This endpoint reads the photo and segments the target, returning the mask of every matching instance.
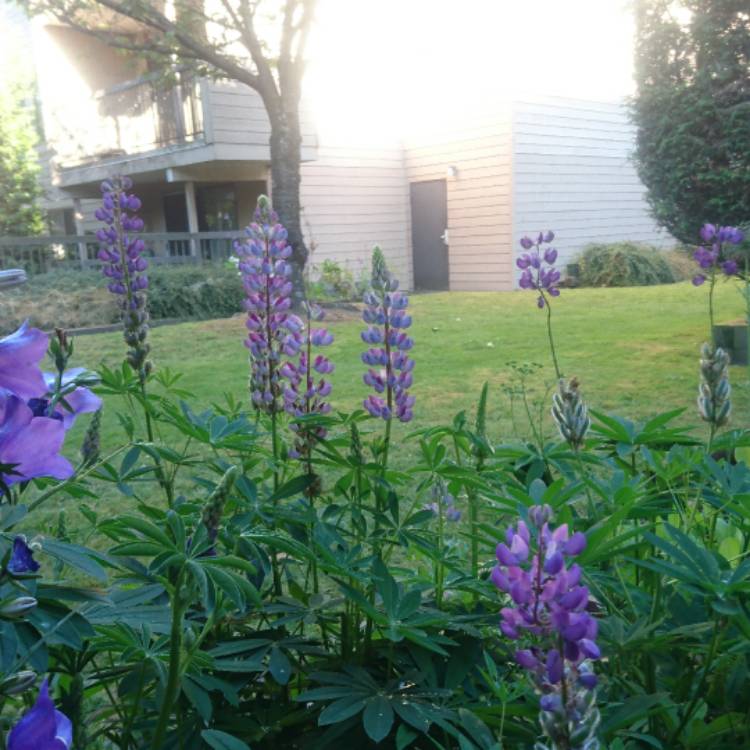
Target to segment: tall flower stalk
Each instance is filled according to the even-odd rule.
[[[324,377],[334,372],[335,366],[325,355],[314,353],[314,348],[328,346],[333,343],[334,337],[326,328],[315,328],[312,323],[324,320],[324,312],[320,306],[305,301],[306,321],[303,345],[297,362],[288,362],[281,366],[281,374],[288,379],[289,383],[284,392],[284,408],[293,419],[289,426],[295,436],[294,446],[290,451],[290,457],[303,461],[309,482],[306,492],[310,506],[310,512],[314,514],[315,498],[320,494],[321,486],[320,480],[313,468],[313,450],[315,445],[326,437],[328,431],[321,424],[311,424],[312,416],[329,414],[331,406],[327,399],[332,389],[331,382]],[[314,591],[318,592],[319,585],[316,559],[313,555],[311,566]],[[314,526],[312,519],[308,529],[309,540],[312,544]]]
[[[302,343],[303,321],[290,311],[292,306],[292,268],[288,260],[293,250],[287,243],[287,231],[279,222],[267,196],[259,196],[253,222],[246,229],[247,239],[234,245],[245,293],[246,325],[248,332],[245,344],[249,350],[251,367],[250,384],[251,401],[259,413],[265,413],[270,417],[274,491],[279,487],[279,458],[278,417],[282,408],[285,374],[282,369],[282,358],[298,356]],[[272,562],[275,593],[279,595],[283,592],[277,558],[273,555]]]
[[[535,241],[526,235],[519,241],[525,252],[516,259],[516,266],[522,271],[519,281],[519,286],[523,289],[536,291],[537,295],[537,307],[546,310],[548,339],[553,362],[558,382],[562,377],[556,352],[552,328],[552,310],[550,304],[550,298],[559,296],[560,292],[558,285],[560,280],[560,272],[554,266],[558,256],[557,250],[551,246],[555,236],[551,230],[544,233],[540,232]]]
[[[363,376],[364,383],[374,389],[376,395],[370,395],[363,402],[364,407],[372,416],[382,418],[386,423],[382,455],[383,471],[387,468],[393,418],[405,423],[412,419],[415,397],[408,392],[413,380],[414,360],[407,355],[413,346],[413,339],[405,332],[412,324],[411,316],[407,313],[408,297],[398,290],[399,282],[388,270],[381,250],[377,246],[373,252],[371,287],[364,296],[365,307],[362,320],[369,326],[361,335],[363,341],[371,346],[362,356],[362,361],[371,368]]]
[[[128,347],[126,359],[137,375],[140,387],[146,430],[149,442],[154,443],[154,433],[146,386],[148,377],[152,370],[152,364],[148,358],[150,352],[147,301],[148,278],[145,273],[149,264],[143,256],[145,246],[143,240],[136,235],[144,229],[144,223],[137,213],[141,207],[141,200],[131,192],[134,183],[126,176],[117,176],[101,184],[102,204],[95,213],[96,218],[105,225],[96,232],[101,246],[97,257],[103,262],[102,272],[109,279],[108,290],[117,297],[122,319],[124,339]],[[155,459],[157,479],[165,492],[169,508],[174,504],[172,481],[167,476],[157,455]]]
[[[739,268],[736,258],[730,256],[730,248],[738,245],[745,239],[742,231],[735,227],[722,227],[707,223],[701,228],[700,236],[703,243],[694,253],[694,258],[700,269],[691,282],[697,287],[709,281],[709,306],[710,340],[715,342],[714,333],[715,320],[714,301],[714,292],[717,281],[720,276],[731,277],[737,275]]]
[[[147,341],[148,333],[148,313],[146,303],[146,291],[148,287],[148,278],[145,273],[149,265],[142,254],[145,248],[144,242],[137,235],[145,226],[137,214],[141,207],[141,200],[130,191],[134,185],[128,177],[120,176],[103,182],[101,186],[102,205],[95,213],[96,218],[106,225],[96,233],[101,246],[97,257],[103,262],[103,274],[110,279],[108,286],[109,291],[118,297],[124,332],[124,338],[128,346],[127,361],[136,372],[143,387],[152,368],[148,358],[150,347]]]
[[[553,509],[545,505],[533,507],[529,512],[530,527],[522,520],[507,530],[505,543],[499,544],[496,551],[498,562],[491,575],[493,583],[511,599],[501,611],[500,629],[505,636],[523,646],[515,652],[515,660],[529,675],[540,698],[540,725],[550,743],[536,745],[537,750],[596,750],[600,747],[596,735],[600,719],[594,692],[597,682],[591,663],[601,657],[597,643],[597,621],[587,613],[589,598],[588,588],[581,584],[582,568],[569,560],[582,553],[586,546],[586,538],[581,532],[570,534],[565,524],[554,529],[549,525]]]
[[[298,356],[302,343],[303,321],[290,311],[292,306],[292,268],[288,260],[293,250],[287,243],[287,231],[279,222],[268,198],[260,195],[252,223],[246,229],[247,240],[235,244],[245,292],[246,325],[248,334],[245,344],[249,350],[251,366],[250,389],[252,403],[260,411],[270,415],[274,466],[278,463],[279,454],[277,417],[280,410],[283,387],[282,358]],[[278,486],[278,471],[274,468],[275,485]]]

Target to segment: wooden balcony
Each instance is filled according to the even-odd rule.
[[[76,168],[118,157],[134,156],[152,151],[170,149],[201,142],[204,134],[204,122],[201,81],[178,75],[175,84],[169,87],[160,84],[151,76],[122,83],[95,95],[96,118],[88,123],[84,139],[80,133],[69,133],[67,139],[56,142],[57,164],[62,169]]]

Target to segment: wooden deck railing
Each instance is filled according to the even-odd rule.
[[[96,268],[102,265],[97,257],[99,242],[93,234],[80,235],[56,235],[28,237],[0,237],[0,269],[19,268],[30,274],[46,273],[55,269]],[[152,264],[191,264],[209,262],[225,262],[233,253],[234,240],[244,237],[242,230],[224,232],[172,233],[144,233],[139,235],[146,245],[145,255]]]

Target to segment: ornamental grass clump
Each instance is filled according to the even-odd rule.
[[[498,544],[496,552],[498,563],[490,575],[495,586],[510,597],[510,603],[501,610],[500,629],[505,636],[523,646],[515,651],[515,660],[529,675],[540,698],[540,724],[549,744],[537,743],[538,750],[594,750],[599,747],[596,732],[600,719],[595,700],[596,677],[591,664],[601,656],[596,642],[598,627],[595,619],[588,613],[589,589],[581,583],[583,571],[577,563],[569,564],[569,560],[581,554],[586,546],[586,536],[579,531],[570,535],[567,524],[551,529],[552,509],[546,505],[533,507],[529,512],[530,527],[522,520],[507,530],[505,543]]]
[[[148,278],[145,273],[149,264],[143,256],[145,248],[144,241],[135,235],[144,229],[144,222],[137,214],[141,207],[141,200],[130,191],[134,185],[128,177],[120,176],[102,182],[102,205],[95,213],[96,218],[105,225],[96,232],[101,246],[97,256],[103,263],[102,272],[109,280],[108,291],[117,296],[122,318],[125,342],[128,346],[127,360],[144,384],[153,366],[148,359],[150,347],[147,341],[149,320],[146,302],[146,291],[148,287]]]
[[[413,417],[414,396],[408,393],[413,381],[414,360],[407,355],[413,346],[413,340],[406,332],[413,320],[407,312],[408,296],[398,290],[399,283],[387,268],[382,251],[376,247],[373,253],[373,270],[370,289],[364,296],[365,306],[362,319],[370,327],[360,335],[363,341],[373,346],[362,355],[362,361],[371,368],[363,376],[364,383],[374,389],[377,395],[370,395],[363,401],[363,406],[372,416],[381,418],[390,424],[393,416],[402,422],[409,422]]]

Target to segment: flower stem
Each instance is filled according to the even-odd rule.
[[[714,292],[716,280],[716,276],[715,271],[712,270],[709,291],[709,307],[710,333],[709,339],[715,346],[716,344],[714,329],[715,324],[714,309]]]
[[[180,671],[180,658],[182,643],[182,623],[184,612],[184,605],[181,600],[181,590],[184,579],[184,568],[180,568],[174,587],[172,599],[172,618],[170,634],[170,648],[168,677],[163,700],[152,743],[152,750],[162,750],[169,720],[179,687]]]
[[[546,310],[546,315],[547,331],[551,354],[558,382],[563,376],[560,369],[557,357],[556,352],[552,328],[552,311],[549,300],[542,290],[540,289],[540,294],[544,302]]]

